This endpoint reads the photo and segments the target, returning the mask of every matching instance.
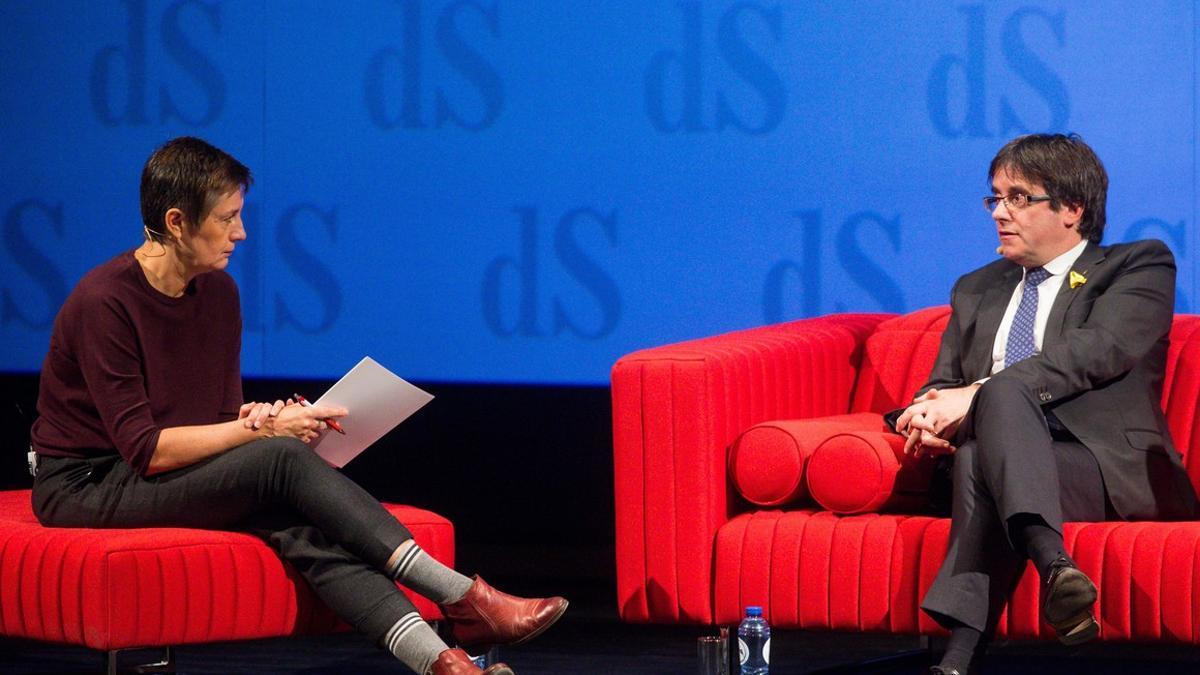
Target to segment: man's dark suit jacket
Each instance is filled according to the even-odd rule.
[[[1051,308],[1040,354],[1010,366],[992,377],[1018,379],[1095,455],[1109,496],[1116,513],[1127,520],[1193,518],[1198,502],[1169,434],[1160,403],[1174,303],[1175,265],[1171,251],[1160,241],[1149,240],[1103,247],[1090,242],[1071,269],[1087,280],[1073,288],[1068,275]],[[920,391],[963,386],[990,376],[995,336],[1013,292],[1022,277],[1022,267],[1003,258],[961,277],[954,286],[951,299],[952,311],[930,378]]]

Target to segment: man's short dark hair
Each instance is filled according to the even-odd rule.
[[[1019,137],[1006,144],[992,160],[988,174],[989,184],[1001,169],[1019,175],[1029,181],[1041,184],[1051,198],[1050,205],[1056,212],[1063,205],[1083,207],[1083,214],[1077,229],[1083,238],[1097,243],[1101,241],[1106,220],[1105,206],[1108,181],[1106,172],[1097,155],[1077,134],[1032,134]]]
[[[150,156],[143,169],[140,186],[141,213],[148,235],[160,244],[167,239],[164,221],[167,211],[176,207],[182,212],[189,232],[194,233],[221,197],[236,189],[247,190],[253,181],[249,169],[230,155],[201,139],[193,137],[178,137],[165,143]]]

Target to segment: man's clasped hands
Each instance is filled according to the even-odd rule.
[[[974,383],[966,386],[944,389],[931,388],[916,398],[897,419],[895,426],[898,433],[906,436],[904,451],[906,455],[919,456],[926,453],[936,455],[953,453],[956,449],[950,442],[968,411],[975,395],[981,385]]]

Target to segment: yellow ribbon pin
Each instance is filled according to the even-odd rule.
[[[1087,282],[1087,278],[1078,272],[1072,270],[1069,275],[1069,284],[1071,289],[1075,289]]]

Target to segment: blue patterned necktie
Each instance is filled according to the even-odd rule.
[[[1051,276],[1043,267],[1036,267],[1026,271],[1025,282],[1020,302],[1008,334],[1004,361],[1005,368],[1034,355],[1035,349],[1034,330],[1038,304],[1038,285]]]

